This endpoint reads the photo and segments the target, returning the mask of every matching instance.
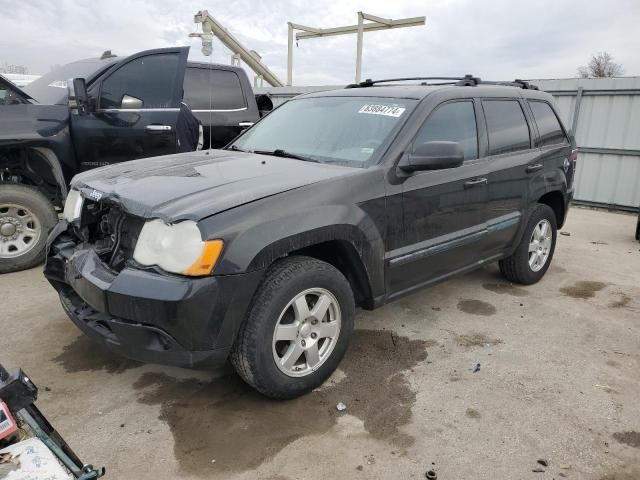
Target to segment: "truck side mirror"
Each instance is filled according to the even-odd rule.
[[[69,97],[68,102],[69,107],[77,109],[78,113],[82,115],[89,113],[90,109],[90,104],[86,86],[85,78],[75,78],[68,82]]]

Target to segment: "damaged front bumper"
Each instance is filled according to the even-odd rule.
[[[71,319],[83,332],[116,353],[138,361],[194,368],[204,368],[217,366],[225,362],[238,329],[262,275],[261,271],[235,275],[192,278],[138,269],[128,266],[117,272],[108,268],[91,248],[78,243],[66,221],[61,221],[49,235],[45,276],[59,294],[63,308]]]

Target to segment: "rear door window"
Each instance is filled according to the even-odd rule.
[[[541,101],[528,101],[532,110],[535,121],[537,125],[540,137],[539,146],[556,145],[556,144],[569,143],[557,117],[549,104]]]
[[[446,103],[438,107],[427,119],[419,131],[414,141],[414,145],[434,141],[451,141],[460,143],[463,147],[465,160],[469,160],[478,158],[478,149],[477,130],[474,105],[471,101],[455,101],[457,102]]]
[[[489,144],[489,155],[495,155],[529,149],[530,147],[530,133],[526,118],[520,104],[517,100],[484,100],[482,102],[487,125]]]
[[[127,63],[107,77],[102,83],[100,97],[100,108],[107,109],[117,109],[121,108],[123,96],[127,95],[143,100],[143,108],[164,108],[179,107],[178,103],[174,97],[176,89],[176,76],[180,55],[176,54],[156,54],[137,58]]]
[[[238,75],[233,71],[191,67],[186,70],[184,85],[184,100],[192,110],[234,110],[246,108],[244,96]]]

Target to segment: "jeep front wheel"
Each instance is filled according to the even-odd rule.
[[[282,399],[297,397],[312,390],[322,384],[337,367],[346,350],[353,330],[354,300],[350,285],[342,273],[330,264],[312,258],[299,256],[285,259],[275,264],[268,272],[258,291],[245,321],[241,327],[231,354],[231,361],[239,375],[250,385],[268,397]]]
[[[44,261],[47,232],[58,222],[58,217],[53,206],[43,194],[32,188],[23,185],[4,184],[0,186],[0,273],[6,273],[30,268]]]

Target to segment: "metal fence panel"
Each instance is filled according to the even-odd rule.
[[[637,208],[640,203],[640,77],[629,77],[627,78],[534,80],[532,82],[555,96],[563,121],[569,128],[573,126],[579,87],[582,90],[575,134],[576,142],[580,150],[576,178],[575,200],[583,202],[623,208]]]

